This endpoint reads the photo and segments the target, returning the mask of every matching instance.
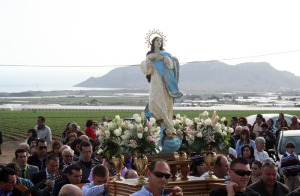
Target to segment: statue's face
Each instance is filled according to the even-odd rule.
[[[162,42],[161,38],[156,38],[156,41],[155,39],[154,44],[155,48],[160,48],[162,44]]]

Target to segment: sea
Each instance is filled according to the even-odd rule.
[[[115,88],[88,88],[82,87],[64,86],[18,86],[10,87],[4,86],[6,87],[1,86],[0,89],[0,93],[16,93],[32,91],[43,91],[47,92],[52,91],[70,91],[89,90],[95,90],[99,91],[104,90],[119,90]]]
[[[0,92],[14,93],[30,91],[45,91],[68,90],[108,90],[105,88],[92,88],[74,87],[74,85],[78,84],[86,80],[91,77],[99,77],[104,75],[113,68],[76,68],[72,67],[68,68],[38,67],[31,68],[25,67],[1,67],[0,74]]]

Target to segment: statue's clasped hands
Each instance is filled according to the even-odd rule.
[[[152,61],[163,60],[164,57],[161,55],[156,53],[152,53],[148,55],[147,58],[148,58]]]

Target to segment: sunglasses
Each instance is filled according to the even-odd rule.
[[[161,178],[166,177],[164,178],[169,179],[171,176],[171,174],[168,174],[156,171],[152,171],[151,173],[155,176],[159,178]]]
[[[40,150],[45,149],[47,149],[47,146],[40,146],[39,148]]]
[[[250,176],[252,172],[252,171],[245,170],[233,169],[231,170],[235,172],[234,173],[238,175],[239,176],[246,176],[244,175]]]

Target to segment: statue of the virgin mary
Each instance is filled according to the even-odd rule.
[[[162,149],[161,153],[163,154],[176,152],[179,148],[181,144],[181,139],[174,128],[173,121],[173,105],[174,99],[182,96],[184,94],[178,89],[179,69],[179,63],[176,57],[172,55],[164,50],[163,45],[165,38],[162,33],[157,30],[152,30],[147,36],[148,43],[151,48],[149,52],[147,53],[146,58],[141,64],[142,71],[145,73],[149,83],[150,83],[149,92],[149,103],[148,107],[149,111],[146,111],[145,116],[148,117],[153,116],[157,121],[160,125],[162,129],[161,134],[161,141]],[[150,37],[152,36],[155,38],[152,38],[150,43]]]

